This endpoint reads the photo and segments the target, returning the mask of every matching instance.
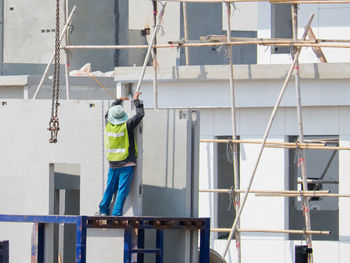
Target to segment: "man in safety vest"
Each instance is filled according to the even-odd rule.
[[[99,206],[99,215],[105,216],[110,214],[109,207],[114,193],[117,192],[116,200],[112,212],[112,216],[123,216],[123,206],[129,192],[129,189],[136,164],[137,152],[137,146],[134,134],[134,130],[144,116],[144,108],[138,98],[141,93],[137,92],[136,91],[132,99],[136,108],[136,114],[130,119],[121,105],[123,100],[128,100],[128,97],[123,97],[115,100],[112,104],[105,116],[106,120],[105,133],[105,146],[109,163],[109,168],[107,184],[102,200]]]

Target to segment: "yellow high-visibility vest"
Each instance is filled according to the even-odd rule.
[[[126,122],[120,125],[115,125],[108,122],[105,128],[105,147],[107,154],[107,159],[110,161],[122,161],[126,159],[129,155],[129,138],[128,133],[127,126]],[[135,139],[135,153],[137,158],[138,152],[137,145]]]
[[[107,159],[110,161],[120,161],[124,160],[128,157],[129,153],[129,140],[126,122],[120,125],[113,125],[109,121],[105,127],[105,146],[107,154]]]

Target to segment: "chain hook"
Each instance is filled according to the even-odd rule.
[[[49,123],[49,127],[48,130],[51,131],[51,137],[49,141],[51,143],[57,143],[57,135],[60,128],[59,129],[59,124],[58,117],[51,117],[51,119]]]

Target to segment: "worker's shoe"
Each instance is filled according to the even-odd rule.
[[[99,212],[97,212],[96,211],[95,216],[110,216],[108,214],[104,213],[103,214],[100,210]]]

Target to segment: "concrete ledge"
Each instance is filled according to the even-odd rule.
[[[185,80],[189,81],[218,80],[229,80],[228,65],[203,65],[201,66],[177,66],[160,68],[158,72],[158,80],[163,81],[181,81]],[[284,79],[288,72],[290,65],[288,64],[279,64],[257,65],[234,65],[234,78],[237,80],[277,80]],[[350,79],[350,63],[322,63],[318,64],[300,64],[300,75],[302,79]],[[117,67],[115,70],[115,81],[122,82],[134,82],[138,80],[140,76],[142,68],[140,67]],[[153,81],[153,67],[147,67],[145,74],[144,81]]]
[[[22,75],[18,76],[1,76],[0,79],[0,86],[5,87],[22,86],[27,86],[28,84],[28,76],[26,75]]]

